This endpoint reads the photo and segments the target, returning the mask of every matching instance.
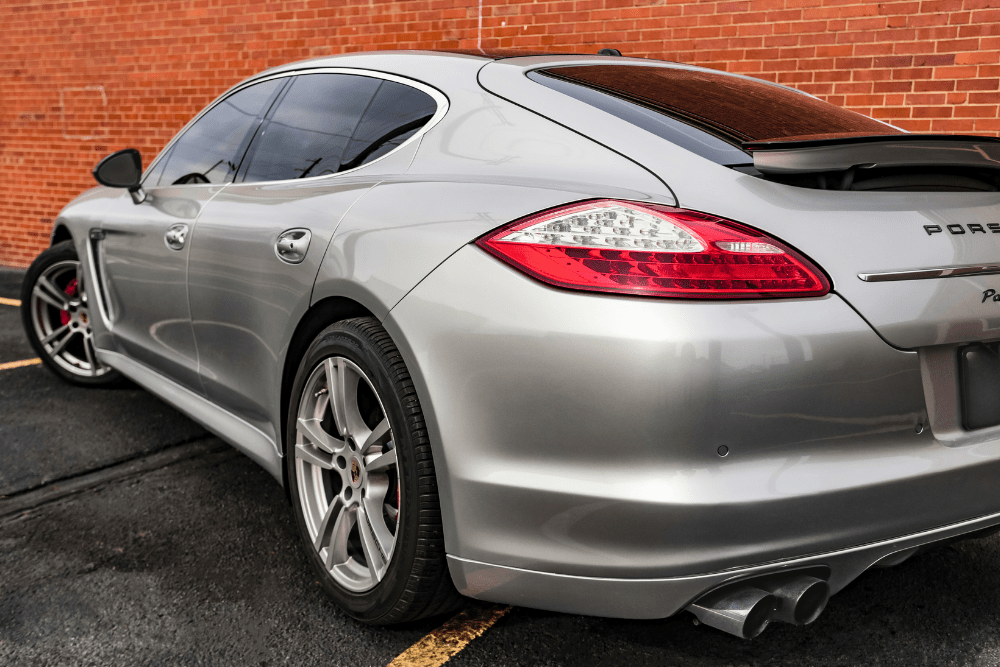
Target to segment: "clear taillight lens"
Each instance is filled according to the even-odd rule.
[[[820,296],[829,292],[831,286],[821,270],[790,248],[752,228],[711,215],[665,206],[610,200],[598,200],[558,208],[536,214],[497,229],[478,240],[478,245],[511,265],[544,282],[566,288],[637,295],[701,299],[747,299]]]

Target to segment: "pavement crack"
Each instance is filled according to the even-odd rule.
[[[27,511],[71,495],[101,487],[109,483],[162,468],[191,459],[227,452],[236,453],[231,447],[215,437],[200,436],[183,443],[173,445],[154,452],[130,458],[83,473],[65,477],[0,499],[0,521],[20,515]]]
[[[104,471],[117,466],[161,453],[182,446],[201,441],[215,439],[211,434],[202,434],[185,439],[160,448],[117,459],[103,465],[60,477],[46,480],[39,484],[23,489],[19,489],[8,493],[0,494],[0,503],[9,499],[14,499],[41,489],[45,489],[55,485],[64,484],[76,479]]]

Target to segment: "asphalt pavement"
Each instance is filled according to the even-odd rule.
[[[0,467],[0,496],[21,492],[83,472],[100,468],[207,436],[205,430],[147,392],[128,382],[108,389],[87,389],[71,386],[40,367],[0,371],[0,444],[3,458]],[[18,308],[0,304],[0,363],[37,357],[24,336]],[[0,297],[19,299],[22,272],[0,270]]]
[[[401,628],[370,628],[348,619],[331,603],[309,571],[285,495],[279,484],[252,462],[146,392],[131,385],[105,390],[79,390],[63,383],[40,365],[0,371],[0,665],[386,665],[446,619],[436,619]],[[868,572],[833,599],[820,619],[804,629],[775,623],[755,640],[743,641],[704,626],[695,626],[687,613],[659,621],[631,621],[585,617],[516,608],[449,660],[449,667],[504,665],[728,666],[733,665],[1000,665],[1000,535],[952,545],[915,557],[895,568]],[[15,307],[0,305],[0,363],[34,357],[23,337]],[[18,298],[19,273],[0,270],[0,297]]]

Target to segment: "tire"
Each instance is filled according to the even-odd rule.
[[[82,386],[105,386],[120,381],[121,374],[97,360],[93,340],[87,294],[78,256],[72,242],[68,240],[56,244],[41,253],[32,263],[26,273],[21,290],[21,318],[29,343],[48,368],[67,382]]]
[[[419,402],[405,364],[388,334],[373,317],[340,321],[321,332],[304,354],[292,388],[286,435],[286,463],[292,503],[309,562],[338,606],[355,619],[374,625],[398,624],[445,613],[459,606],[462,600],[452,584],[445,559],[441,517],[431,450]]]

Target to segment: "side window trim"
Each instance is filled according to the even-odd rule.
[[[249,158],[251,154],[251,148],[254,144],[254,140],[268,121],[273,112],[290,87],[292,77],[284,77],[285,81],[277,89],[259,116],[257,122],[252,131],[248,133],[241,145],[240,161],[232,181],[234,183],[241,183],[249,164]]]
[[[240,167],[235,176],[233,183],[243,183],[257,149],[258,145],[257,139],[262,130],[266,130],[273,117],[276,110],[284,100],[291,89],[296,76],[287,76],[284,83],[275,99],[273,100],[254,133],[253,137],[247,146]]]
[[[450,103],[446,95],[439,90],[421,81],[377,71],[348,68],[337,68],[326,67],[285,72],[274,76],[292,79],[301,75],[322,74],[348,74],[390,81],[411,87],[430,96],[437,106],[436,111],[424,125],[408,139],[392,150],[374,160],[337,173],[312,176],[302,179],[288,179],[269,181],[253,181],[254,184],[276,183],[324,178],[333,178],[350,173],[379,161],[395,153],[416,140],[439,123],[450,107]],[[244,183],[255,146],[253,141],[251,141],[233,183]],[[275,99],[254,135],[255,140],[260,129],[271,119],[281,100]],[[287,84],[279,95],[281,99],[291,87]]]

